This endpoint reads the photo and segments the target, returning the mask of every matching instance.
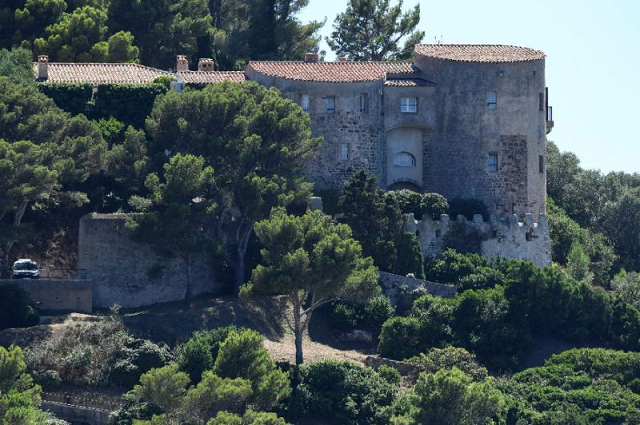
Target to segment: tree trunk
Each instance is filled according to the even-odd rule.
[[[294,314],[294,329],[293,329],[295,338],[296,358],[296,365],[303,364],[303,334],[304,328],[301,322],[301,312],[302,308],[301,303],[299,298],[299,294],[296,293],[292,298],[294,309],[293,316]]]
[[[239,294],[240,288],[245,282],[245,259],[249,241],[253,227],[253,223],[249,223],[245,221],[241,226],[238,232],[238,238],[236,248],[235,262],[232,266],[234,269],[234,294]]]
[[[7,279],[9,278],[9,271],[10,251],[15,243],[15,239],[12,238],[6,242],[4,248],[4,252],[1,271],[0,272],[0,277]],[[13,222],[14,230],[20,224],[29,203],[29,201],[24,201],[18,208],[15,213]],[[6,213],[6,209],[3,213],[3,218]]]

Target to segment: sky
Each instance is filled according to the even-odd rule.
[[[607,1],[583,0],[444,0],[438,1],[404,0],[404,9],[420,3],[421,13],[420,29],[426,32],[424,43],[432,43],[438,40],[447,44],[505,44],[535,48],[546,53],[546,84],[549,88],[549,103],[552,107],[555,126],[547,139],[555,142],[561,150],[576,153],[584,168],[601,170],[606,173],[613,171],[640,173],[640,0],[611,0]],[[300,14],[300,19],[304,22],[328,18],[320,33],[324,36],[330,35],[335,17],[346,9],[347,0],[310,0],[308,5]],[[327,60],[334,60],[335,56],[324,41],[320,48],[327,51]]]

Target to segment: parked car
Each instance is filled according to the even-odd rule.
[[[19,259],[13,264],[12,275],[12,279],[38,279],[40,276],[40,270],[38,264],[34,261],[30,259]]]

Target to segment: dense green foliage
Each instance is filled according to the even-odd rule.
[[[424,38],[425,33],[416,29],[420,19],[420,5],[418,4],[410,11],[402,12],[403,1],[399,0],[396,5],[390,6],[389,0],[350,0],[345,11],[337,16],[333,26],[334,30],[327,41],[331,49],[341,56],[345,56],[351,60],[364,61],[399,60],[410,58],[413,53],[414,46]],[[401,48],[400,42],[404,43]]]
[[[33,50],[35,54],[48,54],[53,62],[139,62],[164,69],[174,66],[177,53],[187,55],[193,64],[201,57],[212,57],[222,69],[239,68],[250,59],[299,60],[306,51],[317,51],[319,39],[316,34],[324,22],[301,23],[297,15],[308,4],[308,0],[257,0],[245,1],[169,0],[147,1],[114,0],[108,1],[39,0],[7,0],[0,5],[0,48],[22,47]]]
[[[32,326],[38,324],[39,320],[39,312],[36,304],[25,290],[15,285],[0,285],[0,329]]]
[[[40,410],[41,394],[41,389],[38,385],[34,385],[33,381],[29,375],[25,373],[26,366],[23,357],[23,351],[18,347],[12,346],[7,349],[0,347],[0,422],[4,424],[26,424],[45,423],[48,419],[46,414]]]
[[[338,329],[344,330],[363,329],[371,331],[376,335],[380,332],[382,324],[393,316],[395,311],[394,307],[390,303],[389,298],[383,295],[379,295],[371,298],[364,303],[358,303],[345,301],[337,302],[332,306],[331,316],[331,321],[333,326]]]
[[[290,410],[292,415],[299,418],[320,419],[335,424],[371,424],[388,423],[396,390],[395,386],[370,369],[360,367],[352,363],[330,360],[302,365],[298,369],[290,405]]]
[[[35,82],[32,69],[31,52],[25,49],[19,48],[15,48],[11,50],[0,49],[0,76],[7,77],[16,83],[24,85],[31,85]]]
[[[548,142],[548,194],[558,207],[562,208],[571,219],[597,237],[596,245],[611,244],[619,258],[619,265],[631,271],[640,271],[640,198],[640,175],[636,173],[632,174],[611,172],[606,175],[596,170],[586,170],[580,167],[580,161],[574,154],[560,151],[553,142]],[[581,241],[588,254],[592,255],[587,245]],[[598,279],[598,272],[592,270]],[[569,249],[564,245],[565,252]],[[561,255],[558,261],[562,261]]]
[[[375,177],[362,170],[353,175],[345,187],[339,202],[338,208],[343,217],[339,220],[349,225],[352,229],[354,238],[362,244],[364,254],[373,258],[375,264],[383,271],[404,275],[411,272],[418,278],[424,277],[423,260],[417,239],[414,235],[406,235],[402,229],[402,222],[401,205],[408,210],[414,207],[417,202],[412,194],[402,191],[387,195],[383,190],[379,188]],[[361,219],[366,216],[366,220]]]
[[[370,257],[363,257],[360,244],[351,237],[351,231],[347,225],[334,223],[331,218],[318,211],[310,211],[301,216],[287,215],[283,208],[273,210],[269,219],[256,223],[255,232],[265,248],[261,251],[264,263],[257,266],[253,271],[251,281],[242,287],[241,297],[248,299],[258,294],[286,295],[290,302],[294,320],[291,326],[295,336],[296,348],[296,364],[301,364],[303,360],[302,338],[316,309],[324,305],[341,299],[366,300],[380,291],[377,281],[378,273]]]
[[[212,370],[218,355],[221,343],[226,339],[230,332],[236,330],[236,326],[228,326],[213,329],[194,332],[193,336],[186,342],[177,347],[176,352],[176,361],[181,371],[188,373],[190,380],[193,384],[199,383],[203,372],[208,370]]]
[[[495,368],[514,368],[530,347],[533,335],[554,336],[572,341],[599,344],[611,344],[623,349],[640,349],[640,312],[630,305],[585,282],[577,282],[555,267],[539,269],[526,262],[514,260],[500,260],[490,263],[475,254],[464,255],[449,251],[442,258],[433,262],[430,268],[430,277],[435,280],[454,282],[463,290],[462,294],[452,299],[442,299],[426,295],[415,301],[409,317],[394,317],[383,325],[379,346],[381,354],[395,358],[406,358],[421,352],[428,348],[452,345],[464,347],[475,353],[483,362]]]

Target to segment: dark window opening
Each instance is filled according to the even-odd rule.
[[[544,173],[544,157],[545,156],[541,155],[539,157],[539,171],[540,173]]]
[[[440,238],[441,236],[441,230],[436,230],[435,232],[435,236],[436,238]]]

